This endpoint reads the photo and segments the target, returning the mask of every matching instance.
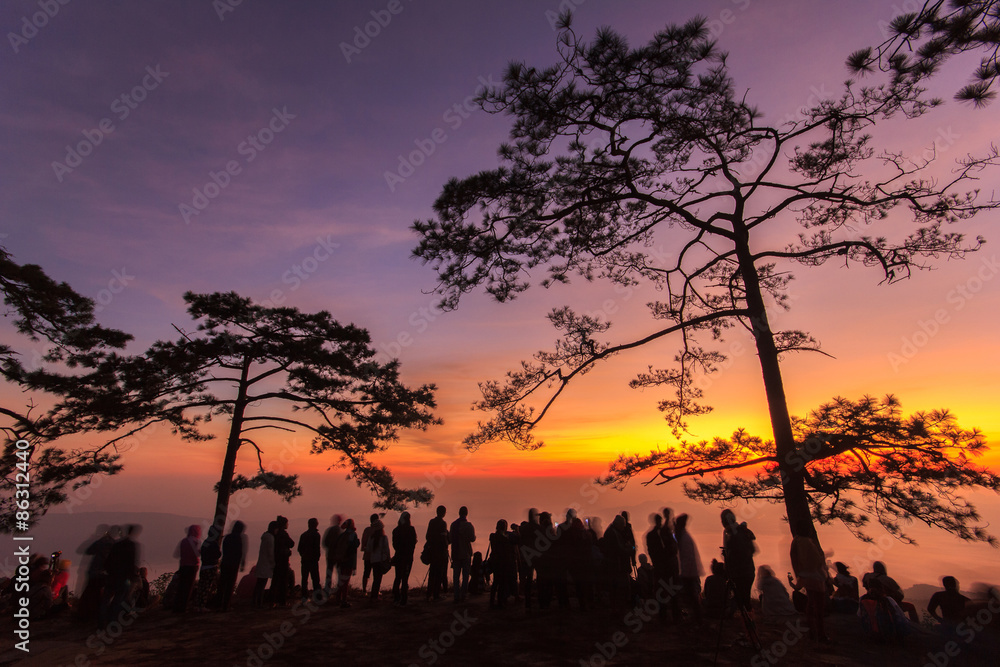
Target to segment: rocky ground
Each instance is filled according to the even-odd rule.
[[[418,591],[406,608],[395,607],[386,599],[375,604],[356,596],[348,610],[329,602],[256,612],[244,605],[230,612],[187,613],[183,617],[155,607],[123,618],[102,634],[66,616],[33,622],[29,655],[0,642],[0,664],[53,667],[60,665],[246,665],[250,667],[297,665],[583,665],[753,665],[825,666],[858,665],[896,666],[997,665],[1000,652],[1000,624],[989,611],[991,624],[967,643],[963,634],[947,654],[945,640],[926,628],[899,646],[880,645],[865,638],[856,617],[829,616],[827,629],[834,642],[820,645],[809,641],[802,616],[761,620],[758,624],[764,653],[743,645],[740,620],[725,620],[720,633],[718,625],[669,627],[643,609],[525,610],[521,604],[493,611],[484,596],[460,605],[448,600],[428,603]],[[12,628],[2,634],[11,638]]]

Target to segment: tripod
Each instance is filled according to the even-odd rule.
[[[737,590],[734,582],[730,577],[727,568],[726,575],[726,583],[723,589],[723,596],[721,608],[722,614],[720,618],[715,657],[712,664],[717,664],[718,657],[720,650],[724,623],[726,616],[726,609],[730,591],[742,618],[746,634],[754,650],[759,653],[763,647],[756,630],[755,624],[750,614],[750,610]]]

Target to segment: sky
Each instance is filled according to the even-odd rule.
[[[648,284],[626,292],[598,283],[532,289],[513,303],[497,304],[481,292],[469,294],[454,313],[436,309],[434,272],[410,256],[418,240],[408,227],[428,217],[445,181],[497,166],[496,147],[507,137],[510,119],[484,113],[471,100],[484,85],[497,85],[511,60],[545,67],[555,59],[554,17],[561,7],[575,6],[575,28],[583,37],[608,24],[639,45],[661,27],[702,15],[725,52],[736,87],[776,123],[841,90],[848,52],[881,41],[886,23],[909,3],[730,0],[664,3],[587,0],[485,3],[405,1],[291,3],[215,1],[49,3],[10,1],[0,7],[7,44],[0,48],[0,242],[20,263],[34,263],[96,301],[99,321],[135,335],[134,352],[192,325],[181,298],[184,292],[236,291],[257,301],[332,312],[337,319],[368,328],[379,352],[400,359],[406,383],[435,383],[442,426],[403,435],[381,459],[407,484],[428,484],[445,503],[481,502],[485,521],[538,504],[557,513],[574,502],[605,510],[687,504],[678,487],[643,486],[639,477],[623,492],[588,487],[619,454],[643,452],[674,442],[655,406],[664,395],[627,388],[633,374],[676,353],[676,339],[619,357],[566,391],[538,433],[546,447],[525,453],[499,443],[468,454],[460,441],[484,415],[469,411],[481,381],[500,377],[556,338],[544,315],[561,304],[614,317],[612,333],[625,339],[648,330],[644,304],[657,296]],[[835,396],[898,395],[906,412],[948,407],[964,425],[980,427],[992,444],[1000,441],[996,374],[1000,287],[995,241],[996,212],[962,223],[963,231],[993,241],[963,261],[943,261],[901,283],[883,286],[873,271],[838,267],[798,268],[790,290],[792,310],[770,312],[775,327],[809,330],[831,356],[790,355],[782,367],[791,412],[800,415]],[[131,446],[123,475],[102,482],[70,511],[170,512],[195,517],[209,511],[223,453],[218,443],[192,445],[156,432]],[[972,69],[964,59],[947,67],[932,86],[948,103],[921,119],[879,127],[878,140],[917,156],[936,146],[941,167],[996,140],[996,108],[976,110],[949,100]],[[691,422],[696,439],[728,434],[739,426],[767,437],[770,431],[760,373],[750,340],[733,334],[721,346],[732,362],[704,383],[713,414]],[[305,495],[290,507],[262,497],[247,510],[257,522],[275,510],[302,517],[343,505],[363,516],[370,501],[324,458],[307,454],[306,437],[270,441],[264,459],[302,473]],[[958,552],[972,577],[973,563],[997,563],[996,552],[928,531],[918,553],[946,562]],[[689,509],[713,541],[718,507]],[[782,559],[780,512],[768,520],[774,560]],[[1000,505],[993,496],[978,497],[986,520],[1000,526]],[[830,533],[857,555],[868,549],[842,532]],[[980,184],[985,193],[995,192],[1000,176],[988,172]],[[2,400],[23,400],[8,390]]]

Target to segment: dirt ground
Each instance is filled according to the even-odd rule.
[[[490,610],[486,596],[458,605],[449,599],[430,603],[416,590],[408,607],[394,607],[389,599],[373,603],[356,595],[349,610],[327,602],[261,611],[241,606],[230,612],[189,613],[182,616],[154,607],[125,618],[102,634],[66,616],[33,622],[29,654],[10,648],[10,619],[5,619],[4,641],[0,642],[0,664],[53,667],[60,665],[244,665],[248,667],[320,665],[574,665],[598,667],[605,665],[752,665],[826,666],[859,665],[894,666],[997,665],[1000,651],[999,621],[977,634],[971,644],[959,639],[948,656],[944,639],[928,628],[909,638],[903,647],[883,645],[864,639],[857,617],[830,615],[827,620],[832,643],[820,645],[809,641],[802,616],[760,620],[757,627],[766,652],[758,653],[742,645],[741,621],[732,619],[703,626],[667,626],[643,609],[541,610],[513,604],[502,610]]]

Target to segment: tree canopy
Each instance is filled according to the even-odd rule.
[[[917,12],[907,12],[897,15],[888,26],[886,39],[877,46],[860,49],[852,53],[847,60],[848,68],[857,73],[870,73],[877,69],[891,74],[897,82],[905,81],[919,83],[938,72],[943,63],[953,56],[964,52],[979,52],[983,54],[979,65],[972,74],[971,81],[954,95],[957,100],[970,102],[979,107],[984,106],[996,97],[996,91],[991,88],[1000,74],[1000,4],[995,0],[928,0]]]
[[[256,432],[269,431],[304,433],[312,437],[312,453],[337,452],[338,462],[359,485],[367,485],[377,496],[376,506],[398,509],[409,503],[428,503],[432,495],[427,488],[401,489],[388,469],[371,461],[371,455],[384,450],[404,428],[424,429],[441,421],[432,416],[434,385],[409,388],[399,380],[399,361],[378,362],[367,331],[352,324],[340,324],[326,311],[309,314],[290,307],[265,307],[235,293],[188,294],[184,296],[190,316],[199,322],[195,331],[174,341],[157,341],[137,363],[136,373],[154,385],[165,415],[191,424],[197,431],[187,435],[197,439],[212,439],[205,431],[206,423],[219,418],[229,421],[229,430],[214,514],[216,526],[224,526],[230,495],[240,489],[267,488],[289,501],[301,493],[297,475],[267,470],[263,457],[264,445]],[[255,452],[256,470],[252,475],[237,473],[237,455],[244,446]]]
[[[123,428],[131,435],[152,423],[147,409],[153,405],[136,399],[138,388],[122,385],[117,353],[132,337],[127,333],[98,325],[94,318],[94,303],[64,282],[53,281],[38,265],[18,264],[5,249],[0,248],[0,288],[7,309],[3,316],[11,318],[15,328],[34,349],[31,355],[11,344],[0,345],[0,376],[24,395],[23,403],[0,406],[1,429],[6,437],[0,463],[0,506],[5,518],[0,528],[10,531],[14,514],[17,472],[26,472],[32,481],[27,511],[30,525],[53,506],[66,501],[69,493],[88,485],[95,475],[115,474],[122,469],[117,445],[124,437]],[[61,444],[62,440],[78,436],[89,443],[78,448]],[[24,440],[31,445],[25,451],[18,448],[15,443]],[[17,455],[27,451],[27,461]]]
[[[946,179],[924,175],[932,161],[910,159],[899,151],[874,148],[870,129],[889,118],[922,116],[939,102],[925,99],[916,79],[902,76],[870,87],[848,82],[839,97],[823,101],[788,123],[770,126],[729,77],[726,56],[711,39],[703,18],[657,32],[647,44],[634,48],[612,29],[601,29],[590,44],[577,37],[567,13],[558,40],[559,61],[543,69],[516,62],[509,66],[502,86],[484,91],[478,101],[486,111],[513,117],[510,141],[499,146],[500,167],[446,183],[434,206],[437,218],[413,223],[421,239],[413,253],[436,270],[446,307],[456,307],[462,295],[481,285],[496,301],[508,301],[527,289],[533,276],[542,271],[544,286],[567,282],[574,276],[626,286],[650,283],[664,295],[648,304],[649,330],[637,338],[610,340],[611,322],[559,307],[548,316],[561,335],[553,350],[540,352],[501,381],[484,381],[478,408],[493,415],[465,440],[470,448],[501,439],[527,449],[540,446],[532,432],[567,385],[619,352],[650,347],[672,333],[681,339],[672,367],[651,366],[633,380],[633,387],[668,386],[674,394],[659,404],[676,435],[685,432],[687,417],[710,411],[694,381],[697,373],[713,373],[726,358],[714,347],[737,327],[752,334],[761,367],[783,500],[791,525],[811,520],[811,508],[804,470],[789,463],[798,447],[783,385],[779,354],[820,348],[806,331],[772,329],[767,303],[788,307],[789,268],[835,263],[873,268],[882,282],[897,282],[943,258],[961,258],[984,242],[948,228],[1000,203],[981,199],[973,185],[982,170],[998,163],[997,147],[960,160]],[[775,241],[788,222],[798,222],[799,232]],[[673,251],[667,259],[650,249],[661,241]]]
[[[977,488],[1000,492],[1000,476],[973,461],[987,450],[986,440],[978,430],[959,427],[956,417],[947,410],[919,412],[903,418],[900,401],[891,394],[881,399],[866,396],[856,401],[838,397],[801,418],[791,418],[797,447],[789,461],[804,473],[813,518],[821,524],[839,520],[863,541],[872,541],[864,530],[873,516],[891,535],[912,543],[903,527],[915,521],[946,530],[963,539],[997,544],[997,539],[987,531],[975,506],[958,493]],[[684,478],[686,495],[703,501],[729,503],[741,500],[783,501],[781,474],[773,441],[750,435],[741,429],[728,438],[689,442],[641,456],[623,456],[613,463],[604,483],[621,486],[637,474],[656,468],[652,483],[660,484]],[[746,468],[747,476],[732,474]]]

